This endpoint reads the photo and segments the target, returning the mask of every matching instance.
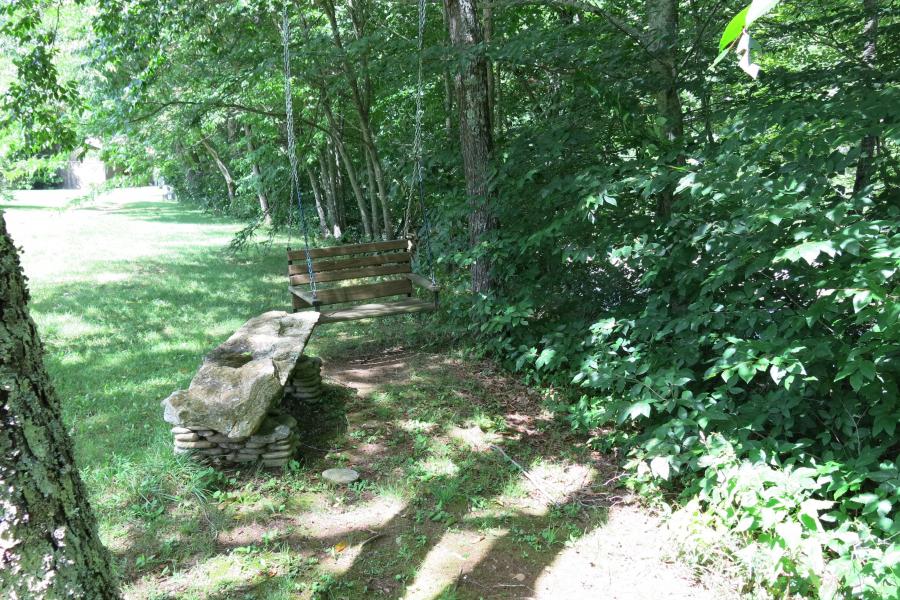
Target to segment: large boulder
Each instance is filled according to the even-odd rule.
[[[225,342],[208,354],[187,390],[176,391],[163,401],[164,417],[169,424],[194,430],[207,429],[221,433],[231,438],[243,438],[251,435],[258,429],[269,410],[280,402],[285,384],[291,377],[318,319],[318,312],[287,313],[283,311],[270,311],[248,321]]]

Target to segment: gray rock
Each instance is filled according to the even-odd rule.
[[[215,447],[216,445],[212,443],[207,441],[202,440],[200,441],[175,441],[175,448],[188,449],[207,449]]]
[[[176,434],[189,434],[194,432],[190,429],[182,427],[172,427],[171,429],[171,433]]]
[[[264,460],[278,459],[287,458],[291,457],[293,453],[289,451],[271,452],[262,453],[261,458]]]
[[[207,449],[202,449],[197,451],[197,454],[204,456],[208,456],[210,457],[215,456],[219,456],[227,454],[228,450],[220,448],[211,448]]]
[[[284,414],[276,417],[267,417],[260,427],[247,443],[247,446],[254,444],[268,445],[290,437],[294,432],[296,425],[296,419],[289,415]]]
[[[228,460],[235,463],[247,463],[256,462],[259,460],[259,456],[242,455],[238,454],[233,456],[228,454]]]
[[[244,437],[233,438],[220,434],[214,434],[206,437],[206,439],[209,441],[220,444],[227,443],[240,443],[246,440],[248,438]]]
[[[200,441],[201,437],[195,433],[191,432],[192,433],[179,433],[174,435],[174,440],[181,442]]]
[[[355,470],[346,468],[334,468],[326,470],[322,473],[322,477],[331,483],[340,484],[349,484],[359,479],[359,474]]]
[[[207,356],[187,390],[176,391],[163,402],[165,420],[178,427],[209,431],[209,436],[217,432],[233,438],[250,436],[258,429],[272,406],[280,402],[284,386],[291,378],[298,367],[302,370],[318,363],[314,360],[298,362],[319,316],[313,312],[288,313],[281,311],[270,311],[248,321],[223,344],[216,348]]]
[[[295,386],[291,389],[296,392],[317,392],[321,391],[322,387],[321,385],[313,385],[309,386]]]
[[[275,444],[267,446],[264,450],[264,453],[280,452],[287,451],[293,451],[296,447],[296,445],[292,443],[288,444]]]

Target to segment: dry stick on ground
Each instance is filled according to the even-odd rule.
[[[506,453],[503,449],[498,446],[491,444],[490,448],[504,456],[507,460],[520,470],[523,475],[534,487],[542,495],[555,506],[560,506],[561,501],[555,499],[545,492],[542,488],[529,474],[523,467]]]

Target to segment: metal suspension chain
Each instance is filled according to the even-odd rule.
[[[423,176],[424,167],[423,160],[422,122],[424,113],[423,104],[424,87],[423,82],[423,62],[424,34],[426,22],[426,7],[425,0],[418,0],[418,64],[415,123],[414,148],[416,163],[414,176],[417,184],[419,205],[423,215],[423,224],[425,232],[425,243],[430,272],[431,284],[436,285],[434,262],[431,246],[431,226],[426,204]]]
[[[309,245],[309,239],[308,224],[303,211],[303,197],[298,175],[298,163],[296,153],[296,142],[294,132],[293,107],[292,97],[291,80],[290,29],[287,5],[283,6],[282,32],[284,75],[284,87],[288,151],[291,174],[291,197],[296,193],[298,210],[298,218],[302,226],[306,264],[314,303],[317,301],[317,287]]]

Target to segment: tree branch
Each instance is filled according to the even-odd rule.
[[[635,27],[611,13],[602,7],[595,4],[593,0],[497,0],[492,4],[501,5],[567,6],[582,12],[592,13],[600,16],[638,44],[644,51],[653,56],[641,31]]]

